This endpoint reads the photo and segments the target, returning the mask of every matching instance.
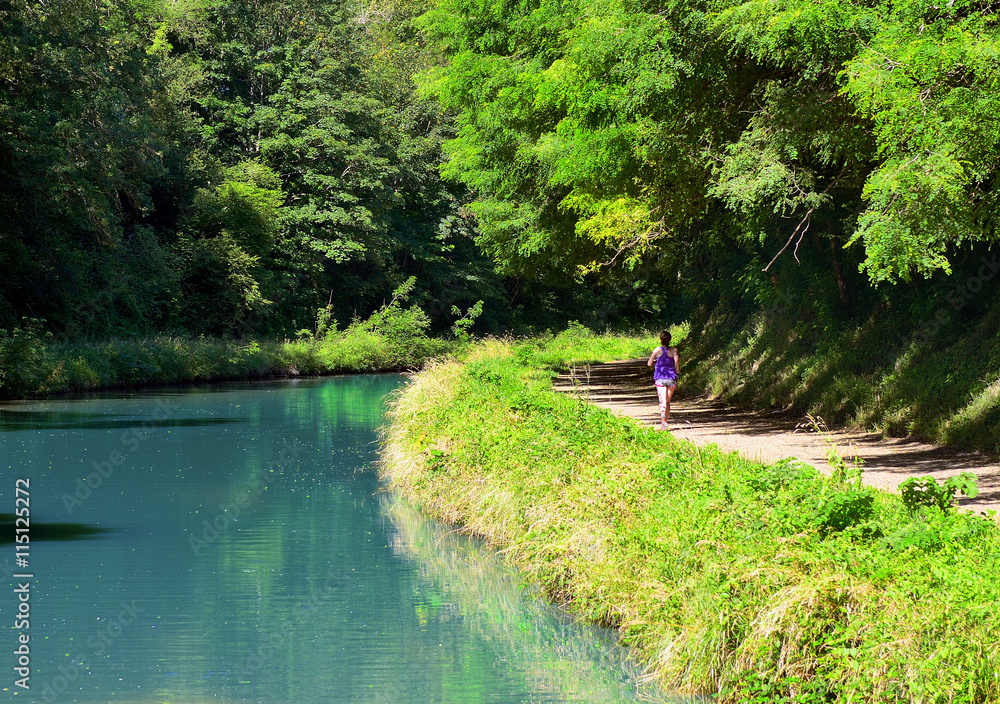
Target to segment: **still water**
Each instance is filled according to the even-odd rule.
[[[12,537],[0,543],[2,582],[10,585],[0,596],[0,690],[13,701],[147,704],[226,702],[269,704],[393,703],[434,704],[668,701],[637,681],[636,671],[605,631],[577,625],[531,593],[481,545],[429,521],[385,491],[377,478],[377,435],[386,396],[403,382],[397,375],[370,375],[317,380],[126,393],[85,399],[10,404],[0,407],[0,513],[14,513],[16,478],[30,479],[31,538],[27,568],[16,569]],[[18,635],[30,634],[30,691],[14,685]],[[17,584],[30,582],[29,628],[14,628],[18,605]],[[32,579],[13,579],[10,573],[31,573]]]

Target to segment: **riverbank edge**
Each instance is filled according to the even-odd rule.
[[[488,540],[557,603],[598,624],[618,627],[654,676],[683,692],[718,693],[721,702],[880,702],[995,701],[1000,694],[997,654],[982,653],[983,631],[1000,634],[996,618],[984,624],[980,610],[994,598],[977,584],[983,604],[961,603],[949,589],[927,590],[924,577],[968,550],[999,549],[994,530],[969,517],[948,516],[949,525],[969,524],[989,535],[985,542],[967,536],[943,545],[938,554],[902,550],[888,577],[853,573],[837,561],[853,538],[836,535],[816,549],[814,535],[793,531],[784,537],[768,536],[748,554],[729,536],[708,531],[692,536],[680,550],[664,524],[681,533],[728,501],[730,510],[743,514],[741,475],[785,487],[775,476],[799,476],[807,491],[829,491],[830,480],[789,466],[762,465],[710,448],[699,449],[552,391],[548,373],[512,384],[486,356],[501,354],[494,345],[492,351],[474,353],[462,362],[433,363],[394,399],[384,434],[383,474],[397,490],[428,514]],[[567,450],[565,438],[518,436],[517,426],[530,420],[532,404],[556,418],[568,414],[608,432],[597,455],[580,453],[581,467],[553,471],[545,462],[545,443]],[[471,435],[444,412],[469,390],[470,374],[480,376],[477,394],[496,394],[476,407],[502,421]],[[886,529],[912,529],[895,495],[864,489],[886,516]],[[936,676],[926,665],[957,646],[967,654],[959,675]],[[684,493],[694,481],[695,492],[671,508],[655,511],[657,490]],[[534,457],[532,472],[517,476],[505,467],[523,463],[526,452]],[[972,629],[947,625],[964,612],[979,614]],[[858,554],[890,553],[862,542]],[[914,637],[936,629],[940,644]],[[795,512],[809,496],[795,495],[790,510]],[[497,460],[498,437],[508,440]],[[663,578],[664,558],[674,579]],[[646,532],[637,540],[623,530]],[[995,559],[984,572],[998,572]]]
[[[454,341],[421,337],[404,344],[375,335],[364,337],[286,341],[240,341],[220,339],[165,336],[142,339],[115,339],[50,345],[37,335],[24,337],[15,345],[8,345],[0,367],[0,401],[50,398],[84,393],[181,385],[342,375],[346,374],[408,372],[419,368],[429,359],[455,351],[460,346]]]

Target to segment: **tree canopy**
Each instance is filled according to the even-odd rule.
[[[474,189],[482,246],[505,267],[515,270],[549,266],[589,269],[610,263],[633,267],[652,257],[679,273],[696,257],[725,258],[727,249],[743,250],[767,270],[777,254],[793,255],[806,232],[830,241],[833,266],[842,246],[863,248],[858,264],[873,284],[949,271],[951,254],[967,242],[995,240],[996,199],[993,187],[998,142],[996,93],[998,18],[991,2],[800,0],[521,0],[440,0],[420,21],[450,59],[422,75],[421,87],[457,113],[457,136],[446,144],[446,172]]]
[[[440,312],[506,296],[487,259],[475,249],[464,187],[443,181],[438,171],[441,143],[450,131],[449,120],[435,103],[414,96],[412,73],[431,59],[410,25],[419,7],[366,18],[343,2],[193,0],[167,3],[156,0],[58,0],[43,4],[14,0],[0,7],[0,251],[1,323],[34,316],[74,335],[171,330],[227,335],[286,333],[312,325],[316,310],[331,302],[346,319],[372,311],[401,283],[415,274],[422,288],[415,295],[438,302]]]

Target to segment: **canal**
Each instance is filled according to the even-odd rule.
[[[30,480],[30,537],[25,566],[16,566],[12,529],[0,547],[0,561],[9,589],[0,598],[4,659],[2,689],[15,701],[143,704],[229,702],[272,704],[389,703],[435,704],[669,701],[646,685],[608,631],[579,625],[540,599],[481,544],[427,520],[383,489],[377,474],[378,432],[386,397],[404,381],[394,374],[118,393],[80,399],[13,403],[0,407],[0,459],[5,515],[15,512],[15,480]],[[15,685],[17,636],[29,634],[30,691]],[[30,627],[13,629],[19,600],[13,589],[30,581]]]

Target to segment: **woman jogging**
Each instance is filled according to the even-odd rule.
[[[659,401],[659,408],[661,420],[660,430],[667,430],[667,422],[669,417],[671,399],[676,388],[679,368],[679,360],[676,348],[670,346],[671,335],[668,331],[664,331],[659,334],[661,346],[653,350],[646,366],[654,366],[654,381]]]

